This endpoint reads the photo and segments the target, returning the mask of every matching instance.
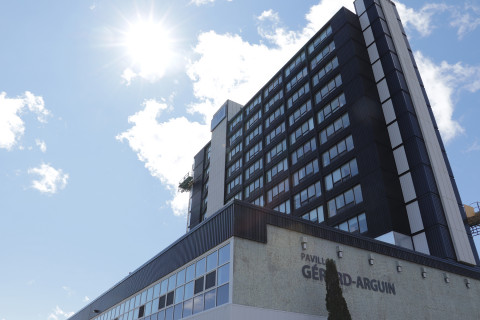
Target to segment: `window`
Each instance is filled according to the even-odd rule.
[[[285,69],[285,76],[288,77],[292,71],[304,61],[305,61],[306,57],[305,52],[301,52]]]
[[[227,188],[227,193],[230,193],[234,188],[242,183],[242,176],[240,175],[236,177],[235,178],[235,179],[228,183]]]
[[[233,129],[241,122],[243,118],[243,114],[241,113],[233,119],[229,125],[229,130],[231,133],[232,129]]]
[[[309,111],[311,110],[311,102],[309,99],[308,101],[299,107],[293,114],[289,116],[289,125],[291,126],[302,117]]]
[[[273,210],[274,210],[278,211],[282,213],[289,214],[291,213],[291,209],[290,200],[288,200],[284,202],[273,208]]]
[[[285,139],[279,143],[270,150],[266,155],[266,162],[267,164],[270,163],[270,162],[284,151],[286,150],[286,141]]]
[[[292,88],[296,86],[296,84],[300,82],[307,74],[307,67],[306,67],[299,72],[287,83],[286,88],[286,92],[288,93]]]
[[[252,192],[253,192],[263,187],[263,177],[264,176],[260,177],[248,185],[245,189],[245,198],[248,198]]]
[[[258,95],[254,100],[253,102],[252,102],[246,107],[245,108],[246,115],[248,116],[253,109],[259,104],[260,104],[262,100],[262,96],[260,95]]]
[[[282,181],[276,185],[267,192],[267,201],[270,202],[277,198],[277,197],[283,193],[288,191],[289,189],[289,181],[287,177],[286,179]]]
[[[297,209],[307,204],[312,201],[321,196],[321,188],[320,183],[319,181],[315,183],[306,188],[294,196],[294,205],[295,209]]]
[[[263,168],[263,159],[261,158],[247,168],[245,171],[245,180],[247,180],[252,176],[254,172]]]
[[[264,90],[264,98],[265,98],[276,88],[282,83],[282,75],[280,74],[275,80],[271,82],[269,86]]]
[[[327,37],[332,33],[332,29],[331,26],[328,26],[321,34],[317,36],[313,42],[308,47],[308,53],[311,54]]]
[[[240,158],[230,166],[228,168],[227,173],[227,177],[229,177],[238,170],[242,167],[242,158]]]
[[[252,117],[248,119],[245,125],[245,129],[246,131],[261,118],[262,110],[261,112],[261,108],[259,111],[255,113]]]
[[[262,141],[260,141],[251,148],[248,151],[245,156],[245,163],[247,163],[249,161],[257,154],[262,150]]]
[[[346,231],[354,233],[363,233],[367,231],[368,231],[365,213],[363,213],[350,219],[336,226],[335,227],[340,229]]]
[[[319,65],[322,60],[330,53],[335,49],[335,45],[333,41],[331,42],[330,42],[328,46],[327,46],[320,52],[311,60],[311,67],[312,71],[317,65]]]
[[[320,206],[308,212],[302,216],[303,219],[311,221],[320,223],[324,221],[323,205]]]
[[[349,123],[349,118],[347,113],[346,113],[337,119],[323,130],[320,133],[320,145],[328,141],[328,139],[336,133],[345,128],[349,126],[350,122]]]
[[[256,137],[262,133],[262,127],[263,126],[259,125],[245,138],[245,145],[248,146],[251,141]]]
[[[331,60],[318,72],[314,75],[312,79],[313,81],[313,86],[315,86],[331,71],[337,67],[338,67],[338,61],[337,57],[336,57]]]
[[[349,179],[354,176],[358,174],[358,169],[356,159],[353,159],[331,173],[325,176],[325,189],[330,190],[337,184],[341,182]]]
[[[267,129],[273,121],[274,121],[284,114],[284,106],[283,104],[277,108],[265,121],[265,128]]]
[[[314,125],[314,123],[313,118],[311,118],[306,121],[290,135],[290,145],[292,145],[301,137],[305,135],[311,130],[313,129]]]
[[[298,90],[288,99],[287,104],[287,108],[289,108],[300,98],[309,92],[309,84],[308,82]]]
[[[328,118],[335,112],[344,105],[346,104],[346,102],[344,94],[343,93],[338,96],[334,98],[331,102],[319,111],[317,115],[317,119],[319,124],[323,122],[324,120]]]
[[[253,201],[251,203],[258,206],[262,206],[263,208],[264,204],[264,198],[262,194],[261,196],[256,199]]]
[[[228,161],[232,160],[233,157],[242,150],[242,142],[240,142],[240,143],[236,145],[236,146],[231,149],[228,155]]]
[[[334,216],[343,209],[362,202],[363,198],[360,185],[357,185],[353,188],[348,190],[332,199],[328,203],[328,214],[330,218]]]
[[[285,132],[285,122],[283,122],[279,125],[272,131],[266,136],[266,145],[270,144],[271,141],[282,133]]]
[[[313,138],[302,145],[293,152],[291,156],[292,161],[292,165],[295,165],[298,161],[311,152],[315,150],[316,150],[316,146],[315,137],[313,137]]]
[[[297,171],[293,173],[293,186],[297,186],[300,183],[306,178],[314,174],[318,173],[319,170],[318,159],[314,159],[314,160],[308,163],[303,167]]]
[[[232,145],[238,138],[242,136],[243,132],[242,133],[242,128],[241,128],[235,132],[229,139],[229,145]]]
[[[288,169],[287,159],[285,157],[284,159],[274,166],[269,170],[266,173],[266,178],[267,182],[269,182],[278,174]]]
[[[283,98],[283,91],[279,91],[276,95],[269,100],[264,106],[264,110],[266,114],[274,104],[279,101]]]
[[[342,80],[340,74],[339,74],[327,84],[320,90],[319,90],[315,96],[315,100],[317,104],[319,103],[328,95],[335,89],[339,87],[342,84]]]
[[[322,155],[323,161],[323,167],[325,167],[330,164],[330,162],[345,152],[351,151],[354,148],[352,136],[351,135],[346,138],[347,139],[342,140],[338,143],[332,147]]]

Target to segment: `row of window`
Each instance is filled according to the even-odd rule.
[[[253,115],[246,123],[245,126],[245,130],[248,131],[248,129],[252,126],[261,118],[262,114],[262,110],[261,109]]]
[[[281,73],[278,77],[273,80],[270,84],[264,91],[264,98],[265,98],[282,83],[282,76]]]
[[[309,85],[308,81],[287,100],[287,108],[288,108],[292,107],[295,102],[309,92],[310,88]]]
[[[245,145],[248,146],[252,140],[258,136],[262,133],[262,126],[257,126],[250,134],[246,136],[245,141]]]
[[[335,226],[335,228],[337,228],[341,230],[350,232],[355,233],[363,233],[367,231],[369,231],[368,230],[365,213],[363,213]]]
[[[311,60],[311,70],[312,70],[323,61],[324,58],[332,52],[335,48],[335,43],[332,41],[319,53]]]
[[[274,186],[274,187],[267,191],[267,202],[271,202],[275,199],[280,195],[289,190],[289,181],[287,177],[286,179],[280,182]]]
[[[320,223],[324,221],[324,218],[323,205],[321,205],[311,210],[302,216],[303,219],[308,220],[312,222],[315,222]]]
[[[98,316],[93,320],[113,320],[160,319],[177,319],[229,302],[228,288],[230,279],[230,243],[220,248],[168,277],[166,277],[155,284]]]
[[[260,95],[258,95],[250,104],[245,107],[245,110],[247,117],[253,109],[259,104],[260,104],[262,100],[262,96]]]
[[[342,83],[341,75],[339,73],[335,78],[328,82],[322,89],[317,92],[315,96],[315,100],[316,104],[319,104],[327,96],[333,91],[341,85]]]
[[[257,179],[249,184],[245,189],[244,192],[245,198],[247,198],[251,195],[250,194],[261,188],[263,188],[263,176]]]
[[[261,158],[247,168],[245,171],[245,179],[248,180],[257,170],[261,170],[263,167],[263,158]]]
[[[274,104],[279,101],[283,98],[283,91],[279,91],[279,92],[266,103],[265,102],[264,109],[265,113],[267,113]]]
[[[289,64],[285,69],[285,77],[288,77],[293,70],[299,65],[305,61],[306,57],[305,53],[303,50],[296,58],[296,59]]]
[[[310,54],[332,33],[332,29],[331,26],[328,26],[321,34],[317,36],[313,42],[308,46],[308,53]]]
[[[356,159],[353,159],[331,173],[324,177],[325,183],[325,189],[328,191],[332,189],[337,184],[349,179],[354,176],[358,175],[358,169]]]
[[[323,163],[323,167],[325,167],[329,165],[331,161],[332,161],[344,153],[353,150],[354,147],[353,142],[352,136],[351,135],[346,138],[342,140],[335,145],[331,147],[328,151],[324,152],[322,156]]]
[[[334,216],[343,209],[350,206],[350,205],[354,205],[362,202],[363,198],[360,185],[356,185],[356,186],[348,190],[343,193],[332,199],[327,203],[328,209],[328,214],[330,218]]]
[[[288,93],[292,88],[296,86],[296,84],[300,82],[308,73],[307,67],[303,67],[305,68],[303,69],[296,74],[286,85],[286,92]]]
[[[267,129],[270,125],[273,122],[277,119],[284,114],[284,105],[282,104],[266,119],[265,120],[265,128]]]
[[[312,79],[313,83],[313,86],[315,86],[331,71],[337,67],[338,67],[338,61],[337,57],[335,57],[327,63],[321,70],[314,75]]]
[[[336,133],[345,128],[349,126],[350,124],[349,118],[347,113],[345,113],[324,129],[321,131],[319,136],[320,138],[320,144],[324,144],[325,143]]]

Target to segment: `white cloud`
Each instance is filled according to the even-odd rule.
[[[452,118],[457,97],[461,90],[466,90],[474,92],[480,89],[480,66],[469,66],[459,62],[455,64],[450,64],[443,60],[440,64],[435,64],[432,60],[422,54],[418,50],[414,55],[435,115],[436,121],[443,139],[447,142],[464,131],[458,122]]]
[[[280,18],[277,13],[271,10],[264,11],[257,18],[259,22],[258,32],[262,39],[272,45],[268,46],[264,42],[252,43],[243,40],[239,34],[219,34],[214,31],[201,33],[198,37],[198,42],[194,49],[197,57],[191,61],[187,67],[187,74],[193,82],[195,96],[198,100],[189,106],[189,112],[197,112],[205,116],[206,122],[210,121],[212,116],[226,99],[230,99],[239,103],[246,103],[260,87],[264,85],[307,40],[343,5],[353,10],[353,2],[349,0],[333,1],[322,0],[318,5],[313,5],[305,16],[306,26],[301,31],[290,31],[281,26]]]
[[[45,141],[38,139],[35,140],[36,144],[43,153],[45,153],[47,148],[46,145]]]
[[[421,36],[426,36],[430,35],[432,31],[435,27],[432,22],[433,15],[448,10],[450,7],[444,4],[434,3],[428,3],[423,6],[419,11],[407,7],[402,3],[395,1],[396,7],[405,28],[413,28],[419,32]]]
[[[134,72],[131,68],[126,68],[123,72],[121,76],[124,80],[126,85],[128,86],[130,85],[132,80],[138,76],[138,74]]]
[[[34,168],[30,168],[28,171],[29,174],[39,175],[41,179],[32,181],[32,187],[42,193],[53,194],[66,187],[69,175],[65,173],[60,169],[56,169],[48,164],[43,163],[38,167]]]
[[[63,288],[64,292],[65,290],[68,296],[72,296],[74,293],[74,289],[73,291],[70,287],[66,286],[62,286],[62,290]]]
[[[85,296],[83,300],[83,302],[87,302],[91,300],[90,299],[88,296]]]
[[[453,28],[454,27],[458,28],[457,33],[460,40],[468,33],[476,29],[480,24],[480,7],[476,6],[472,4],[465,4],[463,11],[459,9],[453,11],[452,15],[453,19],[450,24]]]
[[[45,107],[44,102],[42,97],[33,95],[31,92],[26,91],[23,96],[21,96],[14,98],[7,98],[6,93],[1,91],[0,96],[0,148],[11,150],[18,142],[25,132],[25,124],[21,117],[22,113],[29,111],[37,116],[37,120],[42,123],[46,122],[47,116],[49,115],[49,111]]]
[[[478,140],[475,140],[471,146],[465,151],[468,152],[480,151],[480,143],[479,145]]]
[[[189,3],[194,4],[198,6],[209,4],[212,4],[216,1],[214,0],[193,0]],[[234,0],[227,0],[227,2],[231,2]]]
[[[55,320],[66,319],[70,317],[75,313],[73,312],[66,312],[64,311],[57,305],[48,316],[47,319],[48,320]]]
[[[144,162],[151,175],[157,178],[166,185],[174,197],[169,203],[176,215],[186,215],[188,204],[188,197],[185,201],[185,194],[179,194],[177,190],[178,184],[185,174],[191,170],[194,155],[207,143],[210,137],[209,126],[195,122],[191,122],[184,117],[172,118],[164,122],[159,121],[160,116],[163,111],[169,108],[166,103],[149,100],[144,103],[144,109],[129,117],[128,121],[133,126],[115,137],[120,141],[127,141],[131,149],[136,152],[139,160]]]

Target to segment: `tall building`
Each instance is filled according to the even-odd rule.
[[[343,7],[244,107],[228,100],[214,116],[212,122],[212,141],[195,156],[194,174],[180,184],[187,190],[192,183],[188,232],[72,316],[70,320],[151,320],[202,319],[327,320],[325,277],[326,259],[333,259],[337,267],[342,291],[353,319],[452,319],[480,319],[480,265],[471,237],[463,222],[465,216],[449,164],[417,69],[393,3],[388,0],[355,0],[357,16]]]
[[[228,100],[215,114],[211,122],[212,139],[195,157],[189,221],[190,228],[199,224],[233,199],[237,199],[347,231],[358,233],[420,252],[473,265],[479,262],[455,181],[413,54],[395,7],[389,4],[383,8],[379,1],[355,1],[357,15],[343,8],[243,106]]]

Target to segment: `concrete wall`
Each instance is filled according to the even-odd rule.
[[[337,258],[337,243],[308,236],[306,250],[301,250],[301,234],[268,225],[268,240],[266,244],[235,238],[234,245],[233,288],[232,303],[249,306],[322,316],[327,316],[325,301],[326,290],[324,281],[305,278],[302,274],[302,269],[305,265],[325,268],[321,261],[332,257],[335,261],[339,272],[348,274],[352,280],[352,284],[342,287],[349,309],[354,319],[480,319],[480,305],[478,299],[480,292],[480,281],[469,279],[471,286],[467,288],[464,277],[448,273],[449,283],[444,280],[444,271],[426,268],[426,278],[422,277],[422,266],[373,253],[373,265],[369,265],[370,252],[360,249],[343,246],[343,258]],[[366,288],[365,279],[387,282],[394,287],[395,292],[381,292]],[[302,253],[318,257],[318,263],[302,260]],[[364,288],[353,283],[360,276]],[[402,272],[397,272],[397,261],[402,265]]]

